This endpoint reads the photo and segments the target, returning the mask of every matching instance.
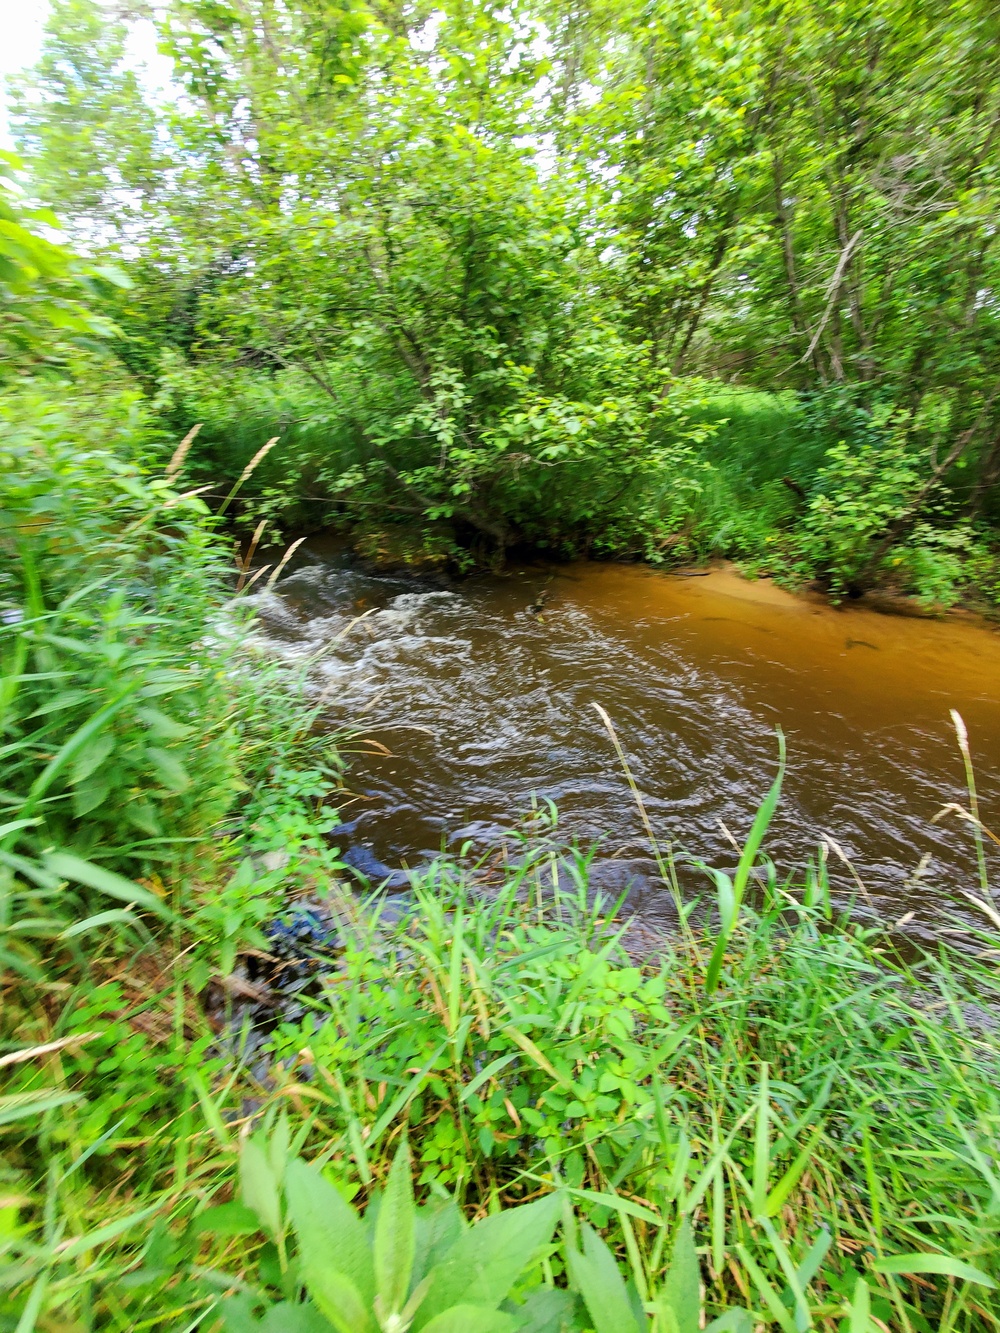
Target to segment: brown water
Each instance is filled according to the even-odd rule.
[[[1000,635],[978,624],[887,615],[854,604],[838,610],[720,570],[696,577],[671,576],[636,566],[589,564],[515,570],[504,578],[477,579],[448,590],[367,575],[319,549],[273,593],[259,597],[257,638],[292,662],[326,649],[311,669],[312,688],[323,692],[330,728],[352,725],[391,753],[355,756],[348,780],[355,797],[344,805],[345,840],[359,864],[411,865],[467,842],[485,848],[536,804],[555,803],[563,837],[600,842],[593,880],[613,890],[628,889],[630,905],[655,924],[670,920],[669,894],[658,880],[632,799],[592,701],[600,702],[613,719],[659,835],[695,857],[726,867],[736,859],[722,826],[741,840],[776,770],[776,725],[788,738],[788,770],[782,805],[766,847],[782,869],[802,862],[822,837],[833,838],[850,857],[880,911],[895,918],[912,909],[918,930],[959,887],[975,888],[971,837],[953,820],[929,822],[946,800],[965,800],[961,763],[948,710],[958,708],[969,727],[985,814],[1000,817]],[[369,616],[344,634],[352,617]]]

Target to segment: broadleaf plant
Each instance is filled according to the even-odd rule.
[[[395,1155],[385,1187],[362,1216],[316,1166],[290,1156],[286,1122],[282,1119],[269,1140],[262,1132],[247,1140],[241,1152],[240,1177],[243,1202],[207,1210],[195,1229],[229,1234],[228,1209],[253,1215],[277,1248],[283,1299],[271,1301],[263,1290],[248,1287],[223,1302],[224,1333],[508,1333],[697,1333],[703,1322],[699,1264],[691,1222],[684,1216],[675,1236],[670,1265],[658,1292],[640,1294],[635,1280],[625,1281],[613,1250],[591,1225],[579,1224],[580,1248],[562,1191],[492,1214],[469,1226],[453,1198],[438,1198],[419,1208],[414,1199],[410,1148],[404,1139]],[[560,1217],[564,1224],[563,1254],[569,1290],[542,1283],[542,1261],[557,1252],[553,1234]],[[752,1318],[746,1310],[731,1309],[708,1326],[716,1332],[749,1333]],[[297,1251],[288,1257],[288,1232],[294,1233]]]
[[[550,1243],[563,1201],[558,1193],[486,1218],[470,1228],[452,1198],[417,1207],[413,1194],[410,1152],[405,1140],[397,1150],[385,1189],[362,1218],[316,1167],[294,1157],[285,1166],[260,1134],[243,1145],[240,1174],[243,1202],[277,1246],[287,1300],[272,1303],[244,1292],[224,1303],[224,1328],[230,1333],[259,1329],[285,1333],[307,1333],[332,1329],[345,1333],[500,1333],[521,1327],[521,1320],[499,1308],[533,1259]],[[293,1231],[298,1251],[291,1261],[285,1253],[288,1230]]]

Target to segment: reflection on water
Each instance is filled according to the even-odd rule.
[[[564,837],[602,841],[594,878],[612,890],[630,888],[630,905],[655,923],[669,920],[669,895],[657,879],[641,825],[592,700],[602,704],[613,719],[658,832],[688,853],[721,866],[734,862],[731,836],[742,839],[776,769],[776,725],[788,739],[789,767],[783,803],[766,846],[782,868],[802,861],[823,834],[839,842],[886,915],[915,910],[918,922],[958,884],[974,888],[969,831],[929,820],[945,801],[965,799],[949,708],[958,708],[969,726],[985,812],[1000,811],[1000,637],[976,624],[881,615],[854,605],[838,610],[720,570],[694,578],[665,575],[642,567],[590,564],[516,570],[506,577],[475,580],[448,591],[362,573],[319,549],[273,593],[259,596],[255,638],[292,661],[326,649],[311,669],[312,686],[323,693],[330,727],[357,726],[391,753],[356,758],[349,778],[356,798],[342,810],[357,863],[410,864],[468,841],[485,847],[537,801],[554,801]],[[344,634],[352,618],[369,615]]]

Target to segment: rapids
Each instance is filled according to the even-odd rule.
[[[593,701],[607,709],[628,756],[659,839],[681,853],[684,889],[706,883],[684,856],[728,867],[776,770],[778,725],[788,740],[788,768],[782,804],[765,847],[782,870],[800,864],[824,837],[843,849],[880,914],[894,920],[913,912],[910,928],[923,933],[959,888],[977,890],[970,829],[953,818],[930,822],[946,801],[966,801],[962,764],[948,710],[958,709],[969,729],[986,823],[1000,816],[1000,636],[970,618],[923,619],[851,604],[838,609],[720,569],[685,577],[636,566],[589,563],[512,569],[505,577],[477,578],[449,588],[365,573],[318,541],[304,548],[305,560],[271,592],[257,596],[253,640],[292,665],[313,658],[307,676],[332,733],[353,732],[341,844],[350,862],[377,880],[393,871],[392,887],[406,882],[401,870],[468,843],[483,851],[536,809],[558,808],[560,836],[586,844],[599,840],[591,881],[613,893],[628,891],[629,907],[654,926],[669,924],[671,897],[659,879],[635,806]],[[834,850],[830,865],[839,898],[860,891]]]

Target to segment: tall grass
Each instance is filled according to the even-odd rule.
[[[587,857],[541,841],[499,871],[439,863],[420,876],[401,921],[330,888],[341,947],[295,1002],[305,1010],[277,1021],[266,1066],[247,1027],[232,1065],[215,1054],[188,970],[177,973],[172,1031],[159,1048],[135,1042],[136,1010],[118,1009],[109,1033],[136,1051],[128,1094],[110,1116],[90,1123],[83,1099],[106,1099],[108,1006],[123,997],[68,1007],[59,1035],[96,1031],[85,1043],[60,1050],[58,1080],[43,1057],[20,1063],[10,1088],[16,1096],[75,1098],[42,1112],[11,1160],[28,1186],[39,1149],[59,1182],[52,1204],[26,1205],[27,1235],[60,1273],[64,1260],[44,1249],[44,1217],[56,1210],[75,1235],[118,1225],[122,1213],[106,1192],[124,1170],[130,1178],[132,1226],[89,1246],[103,1257],[87,1290],[102,1327],[170,1326],[168,1293],[185,1292],[184,1319],[214,1308],[221,1292],[243,1282],[256,1301],[296,1294],[272,1263],[273,1245],[243,1213],[196,1221],[204,1206],[230,1197],[244,1127],[272,1132],[286,1115],[295,1153],[317,1163],[344,1196],[361,1201],[378,1189],[406,1133],[421,1195],[451,1194],[474,1217],[557,1191],[613,1248],[638,1310],[662,1289],[679,1229],[690,1226],[698,1258],[705,1318],[744,1308],[758,1324],[803,1328],[977,1329],[995,1327],[1000,1187],[994,1160],[1000,1123],[998,1047],[990,1012],[998,997],[993,961],[949,946],[903,959],[886,933],[833,914],[822,858],[783,883],[764,861],[763,901],[740,906],[712,985],[719,924],[711,917],[687,939],[664,939],[655,956],[630,957],[628,930],[587,887]],[[570,1295],[564,1327],[602,1330],[568,1252],[580,1242],[569,1221],[539,1260],[538,1280]],[[65,1274],[64,1310],[80,1311],[82,1277]],[[135,1113],[143,1071],[161,1090]]]
[[[722,423],[706,442],[705,457],[709,467],[691,518],[693,547],[700,556],[724,555],[753,563],[773,561],[781,535],[795,527],[829,441],[812,428],[797,394],[721,388],[709,394],[704,411],[705,419]]]

